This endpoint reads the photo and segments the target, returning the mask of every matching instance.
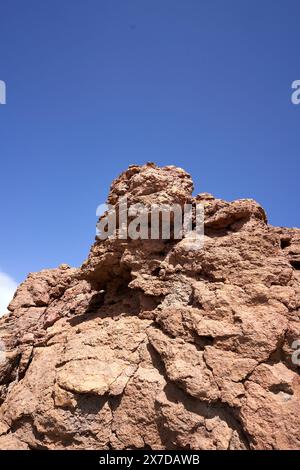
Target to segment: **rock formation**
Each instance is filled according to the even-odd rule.
[[[206,193],[192,197],[193,184],[190,177],[184,170],[171,166],[161,168],[149,164],[142,166],[132,166],[113,182],[107,201],[117,208],[121,196],[127,195],[129,203],[203,203],[205,208],[205,227],[204,248],[189,252],[183,240],[134,240],[118,239],[96,240],[87,260],[78,270],[66,265],[32,274],[20,285],[9,307],[10,313],[0,318],[0,339],[6,350],[6,358],[0,365],[0,449],[287,449],[300,449],[300,391],[299,368],[292,358],[294,341],[300,338],[300,229],[278,228],[268,225],[264,211],[255,201],[248,199],[226,202]]]

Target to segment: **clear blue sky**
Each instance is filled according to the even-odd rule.
[[[29,272],[56,266],[63,262],[78,266],[85,259],[94,237],[96,220],[95,207],[105,200],[111,180],[130,164],[154,161],[159,165],[177,164],[193,174],[197,193],[207,191],[227,200],[246,197],[256,198],[266,209],[271,223],[275,225],[300,226],[299,197],[299,168],[300,106],[291,105],[291,82],[300,78],[300,2],[288,0],[157,0],[2,0],[0,6],[0,79],[7,83],[7,104],[0,107],[0,151],[1,161],[0,194],[1,205],[0,268],[20,282]]]

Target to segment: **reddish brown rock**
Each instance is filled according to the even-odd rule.
[[[244,199],[228,203],[205,193],[192,197],[193,181],[184,170],[171,166],[161,168],[148,164],[141,167],[133,165],[112,184],[108,200],[118,210],[120,198],[126,195],[130,204],[167,204],[202,203],[205,208],[204,247],[195,251],[187,249],[186,240],[96,240],[87,259],[78,270],[65,265],[30,275],[18,289],[6,315],[0,319],[0,339],[5,346],[6,354],[0,365],[0,449],[275,449],[300,449],[300,391],[299,368],[295,359],[295,342],[300,339],[300,230],[268,226],[264,210],[252,199]]]

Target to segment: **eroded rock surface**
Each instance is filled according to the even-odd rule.
[[[293,342],[300,339],[300,230],[273,227],[267,224],[265,211],[252,199],[225,202],[206,193],[192,197],[193,182],[187,172],[172,166],[161,168],[148,164],[144,166],[132,166],[111,185],[108,202],[117,208],[121,197],[126,195],[130,204],[203,203],[205,207],[205,241],[203,249],[189,251],[184,240],[96,240],[82,268],[74,269],[66,265],[30,275],[18,289],[6,315],[0,319],[0,338],[6,349],[6,360],[0,364],[0,449],[300,449],[300,391],[299,368],[292,359]]]

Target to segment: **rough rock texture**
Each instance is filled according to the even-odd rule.
[[[96,241],[86,262],[77,270],[65,265],[30,275],[18,289],[6,315],[0,319],[0,338],[6,345],[6,361],[0,365],[0,449],[13,449],[300,449],[300,390],[299,369],[292,361],[292,342],[300,338],[300,229],[274,228],[267,224],[265,212],[254,200],[244,199],[229,203],[205,193],[192,198],[193,185],[189,175],[181,169],[172,166],[161,168],[149,163],[141,167],[133,165],[112,184],[107,202],[118,207],[120,196],[127,195],[130,204],[202,202],[205,206],[205,245],[197,251],[188,251],[184,240],[114,240]]]

